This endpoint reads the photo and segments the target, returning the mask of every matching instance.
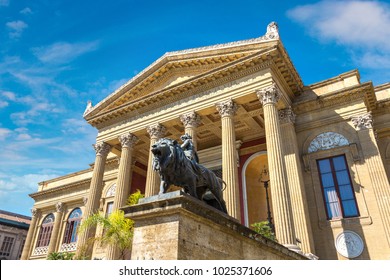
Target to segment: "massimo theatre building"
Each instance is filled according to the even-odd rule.
[[[166,53],[144,70],[94,106],[89,103],[84,114],[85,121],[99,130],[94,147],[97,157],[88,169],[39,183],[37,192],[30,195],[35,201],[30,228],[21,259],[45,259],[50,252],[76,252],[87,243],[87,234],[77,234],[77,228],[82,219],[98,211],[108,214],[124,206],[129,195],[138,189],[147,197],[159,194],[159,175],[152,170],[151,146],[161,138],[171,138],[180,142],[180,136],[186,133],[192,136],[201,164],[212,170],[225,181],[227,186],[223,193],[229,215],[247,227],[256,222],[271,220],[279,243],[289,248],[298,246],[304,254],[312,253],[320,259],[390,259],[390,83],[375,86],[370,82],[361,83],[358,71],[354,70],[311,85],[304,85],[279,37],[277,23],[270,23],[264,36],[258,38],[217,45]],[[98,244],[94,244],[90,259],[110,259],[115,258]]]

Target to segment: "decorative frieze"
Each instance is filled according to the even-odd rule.
[[[216,105],[216,107],[221,117],[234,116],[238,108],[237,104],[233,102],[234,101],[230,99],[230,100],[219,102]]]
[[[349,141],[342,135],[334,132],[326,132],[320,134],[312,140],[308,148],[308,153],[311,153],[315,152],[319,150],[326,150],[342,146],[347,146],[349,145]]]
[[[275,83],[272,83],[272,85],[268,87],[257,91],[256,93],[259,100],[262,104],[263,106],[269,104],[276,104],[280,98],[281,94],[279,89]]]
[[[166,129],[163,125],[159,124],[153,124],[155,125],[151,125],[147,127],[146,128],[146,129],[151,138],[161,138],[165,135],[166,131]]]
[[[122,147],[131,148],[139,141],[138,137],[131,133],[127,133],[125,134],[118,137],[118,138],[120,142]]]
[[[279,111],[279,119],[281,124],[290,123],[295,123],[296,116],[293,111],[291,107],[285,109],[283,109]]]
[[[93,146],[95,150],[97,156],[107,156],[111,149],[111,146],[108,144],[104,142],[100,142],[100,143],[93,144]]]
[[[188,113],[180,115],[180,120],[183,124],[185,127],[189,127],[189,126],[193,127],[197,127],[199,126],[201,122],[201,118],[198,114],[193,111],[193,112]]]
[[[351,120],[356,130],[360,130],[373,128],[372,127],[372,121],[373,123],[371,112],[369,112],[362,115],[356,117],[352,117]]]

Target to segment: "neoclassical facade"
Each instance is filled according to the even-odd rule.
[[[167,53],[96,105],[88,104],[84,117],[87,122],[99,130],[94,146],[96,154],[95,162],[88,169],[40,183],[37,192],[30,195],[35,201],[30,229],[23,252],[22,259],[44,259],[48,253],[55,251],[76,251],[87,243],[88,238],[98,233],[91,230],[78,235],[76,229],[82,218],[100,210],[107,214],[124,206],[128,195],[139,188],[146,196],[156,195],[159,190],[159,176],[151,167],[152,157],[150,146],[163,137],[179,140],[185,132],[192,136],[201,163],[223,178],[227,186],[223,193],[229,215],[248,227],[255,222],[271,220],[278,242],[288,248],[300,248],[303,253],[311,253],[322,259],[390,259],[390,83],[375,87],[371,82],[361,83],[358,71],[354,70],[311,85],[304,85],[280,39],[276,23],[270,23],[265,35],[254,39]],[[114,250],[104,250],[95,244],[90,253],[92,258],[116,259]]]

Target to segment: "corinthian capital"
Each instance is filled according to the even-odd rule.
[[[216,107],[221,117],[232,116],[235,114],[238,108],[237,104],[232,101],[234,100],[226,100],[228,101],[218,102],[216,105]]]
[[[35,217],[39,215],[40,214],[40,210],[36,208],[32,208],[31,211],[33,217]]]
[[[372,121],[373,123],[371,112],[369,112],[362,115],[356,117],[352,117],[351,120],[356,130],[360,130],[372,128]]]
[[[166,131],[166,129],[163,125],[159,124],[155,124],[147,127],[146,129],[149,134],[151,138],[161,138],[165,135]]]
[[[180,117],[181,122],[182,122],[185,127],[197,127],[201,123],[201,119],[199,115],[197,113],[193,112],[188,112],[190,113],[182,114]]]
[[[280,91],[276,84],[274,82],[272,85],[268,87],[257,91],[256,93],[259,99],[263,106],[267,104],[276,104],[281,96]]]
[[[287,108],[279,111],[279,119],[281,123],[281,124],[288,123],[295,123],[295,120],[296,116],[291,108]]]
[[[139,141],[138,137],[131,133],[127,133],[125,134],[118,137],[118,138],[120,142],[122,147],[131,148]]]
[[[55,206],[56,207],[56,211],[59,212],[63,212],[64,210],[64,204],[61,202],[57,202]]]
[[[107,156],[111,149],[111,146],[108,144],[104,142],[98,142],[100,143],[93,144],[93,146],[95,150],[97,156]]]

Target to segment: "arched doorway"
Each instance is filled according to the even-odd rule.
[[[252,224],[258,222],[267,220],[267,208],[266,191],[264,185],[261,178],[261,174],[264,169],[268,170],[268,164],[267,155],[266,151],[262,151],[254,154],[247,159],[243,166],[242,173],[242,179],[244,207],[244,224],[249,227]],[[268,193],[271,212],[272,214],[272,207],[270,190],[268,188]]]

